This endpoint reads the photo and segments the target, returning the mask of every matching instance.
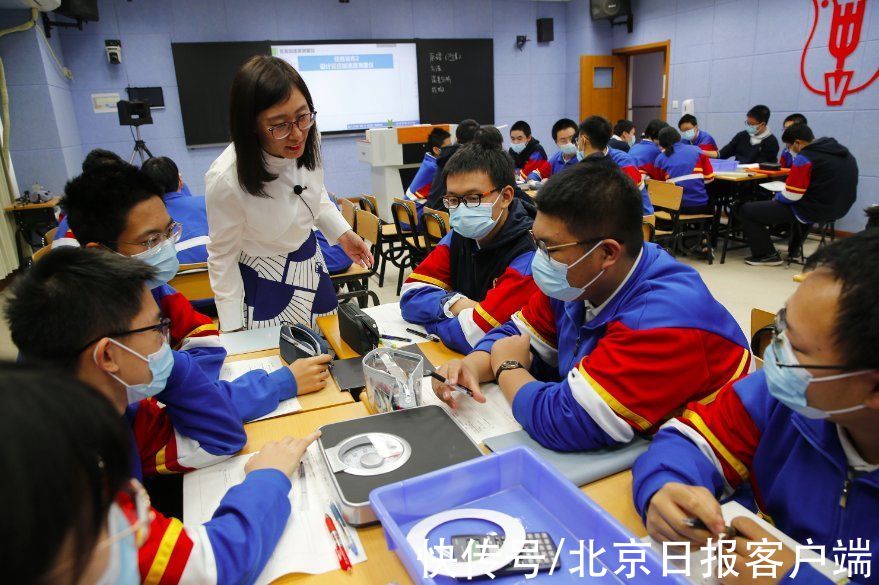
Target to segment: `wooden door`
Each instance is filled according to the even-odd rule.
[[[592,115],[600,115],[605,117],[613,124],[620,119],[625,118],[626,107],[627,57],[619,55],[581,55],[580,60],[580,120]]]

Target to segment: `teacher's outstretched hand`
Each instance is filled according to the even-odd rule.
[[[374,258],[368,246],[363,239],[352,231],[348,231],[338,238],[338,243],[349,257],[354,262],[364,268],[371,268],[374,262]]]

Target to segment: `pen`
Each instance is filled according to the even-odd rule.
[[[711,532],[701,519],[693,517],[685,518],[684,522],[689,528],[700,529]],[[718,536],[724,537],[730,540],[737,538],[737,530],[731,526],[726,526],[722,532]]]
[[[407,342],[411,343],[413,339],[401,337],[389,335],[381,335],[380,338],[386,340],[394,341]]]
[[[335,550],[341,569],[347,572],[351,572],[352,566],[342,544],[338,533],[332,519],[329,515],[325,514],[325,522],[328,530],[335,544]]]
[[[437,337],[433,335],[420,332],[411,328],[405,328],[405,331],[409,333],[430,341],[438,341]]]
[[[331,501],[330,504],[330,508],[337,523],[342,529],[342,534],[345,536],[349,543],[349,548],[354,555],[359,555],[359,553],[355,543],[355,540],[337,505]]]
[[[473,393],[470,389],[458,384],[450,385],[454,389],[467,394],[473,398]],[[448,384],[448,381],[442,376],[436,372],[432,370],[426,374],[444,383]]]

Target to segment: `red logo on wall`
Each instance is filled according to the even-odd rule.
[[[802,54],[800,67],[803,83],[811,92],[825,96],[827,106],[841,106],[848,95],[863,90],[879,77],[879,67],[873,70],[874,63],[864,63],[864,67],[870,67],[865,76],[857,74],[851,65],[847,65],[847,61],[858,48],[868,0],[813,0],[814,19],[811,30]],[[812,70],[823,68],[825,72],[823,79],[813,84],[808,77],[806,71],[806,62],[808,58],[813,65]],[[829,36],[825,54],[824,47],[809,50],[819,28]]]

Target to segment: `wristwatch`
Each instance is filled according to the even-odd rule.
[[[512,370],[521,368],[525,368],[521,363],[515,360],[507,360],[502,362],[495,373],[495,381],[499,380],[499,375],[504,371]]]

